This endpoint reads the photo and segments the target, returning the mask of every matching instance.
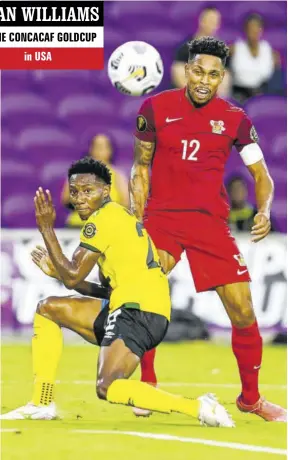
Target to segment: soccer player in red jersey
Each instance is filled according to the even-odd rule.
[[[268,421],[286,422],[286,410],[265,400],[258,392],[258,376],[262,358],[262,342],[253,308],[249,284],[250,278],[247,267],[227,224],[229,209],[228,199],[223,183],[224,167],[234,145],[255,181],[255,190],[258,212],[254,219],[255,224],[252,230],[252,242],[256,243],[268,235],[270,228],[270,213],[274,186],[258,143],[258,136],[252,123],[243,110],[216,96],[217,89],[223,80],[228,49],[224,42],[210,37],[192,40],[189,46],[189,57],[186,69],[187,86],[183,89],[166,91],[145,100],[139,111],[135,136],[135,159],[131,174],[130,191],[132,208],[138,219],[142,219],[158,250],[163,268],[169,274],[185,250],[197,292],[214,289],[220,298],[232,324],[232,349],[237,361],[243,390],[235,403],[241,411],[254,413]],[[153,372],[153,356],[144,356],[142,366]],[[151,167],[151,183],[149,175]]]

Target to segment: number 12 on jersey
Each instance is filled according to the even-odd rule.
[[[198,140],[194,139],[189,142],[188,140],[181,140],[182,145],[183,143],[182,159],[184,160],[197,161],[198,159],[196,156],[197,153],[200,147],[200,143]],[[188,149],[188,145],[192,150],[192,151],[187,152]],[[188,153],[189,156],[187,158],[187,153]]]

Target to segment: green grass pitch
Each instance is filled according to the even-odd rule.
[[[214,392],[233,415],[236,425],[236,429],[210,428],[201,427],[195,420],[178,414],[166,415],[154,413],[149,419],[136,418],[129,407],[116,406],[97,399],[95,393],[96,364],[98,349],[88,344],[66,345],[59,368],[56,401],[63,420],[53,421],[2,421],[2,460],[80,460],[113,460],[195,460],[269,460],[285,458],[286,440],[286,425],[266,422],[256,416],[239,413],[234,403],[239,391],[239,381],[236,363],[230,347],[207,342],[193,342],[178,344],[161,344],[156,358],[157,373],[161,388],[193,398],[206,392]],[[2,413],[26,403],[32,395],[31,349],[29,345],[9,344],[2,346]],[[264,396],[276,403],[286,406],[286,348],[266,345],[261,372],[260,387]],[[151,435],[164,435],[158,439],[152,439]],[[133,378],[139,378],[138,370]]]

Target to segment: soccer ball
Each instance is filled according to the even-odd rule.
[[[154,47],[147,43],[139,41],[133,41],[131,42],[126,42],[115,50],[110,57],[108,63],[108,75],[111,82],[117,89],[121,93],[132,96],[140,96],[149,93],[159,85],[163,77],[164,72],[163,67],[163,63],[159,53]]]

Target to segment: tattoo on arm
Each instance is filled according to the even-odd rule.
[[[142,220],[144,212],[145,205],[148,198],[150,181],[149,176],[149,169],[153,156],[155,149],[155,142],[145,142],[135,138],[134,155],[134,163],[131,172],[131,178],[129,183],[130,199],[131,205],[131,209],[138,219]]]
[[[134,164],[149,166],[152,160],[155,148],[155,143],[153,142],[148,142],[142,141],[137,138],[135,138],[134,151],[135,157]]]

